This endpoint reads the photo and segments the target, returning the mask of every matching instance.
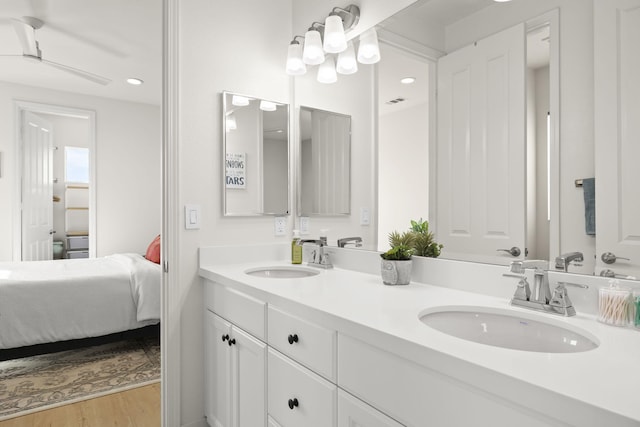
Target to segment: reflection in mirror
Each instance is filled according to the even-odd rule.
[[[223,92],[223,110],[224,136],[223,140],[224,160],[224,215],[229,216],[282,215],[289,214],[289,138],[288,105],[228,92]]]
[[[298,211],[300,216],[319,215],[350,215],[350,162],[351,116],[305,107],[300,107],[300,176],[298,200]]]

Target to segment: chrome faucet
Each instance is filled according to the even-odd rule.
[[[569,264],[573,262],[576,263],[582,262],[584,260],[583,253],[579,252],[572,252],[568,253],[562,254],[555,258],[555,268],[563,270],[568,273]],[[578,263],[574,265],[579,265]]]
[[[574,316],[576,312],[569,297],[566,287],[567,285],[584,288],[588,288],[588,286],[566,282],[558,282],[552,294],[550,288],[548,276],[548,272],[545,266],[549,264],[545,261],[515,261],[510,264],[510,273],[503,274],[503,276],[516,278],[520,279],[516,290],[511,300],[511,305],[518,306],[539,311],[566,316]],[[527,278],[527,270],[533,270],[533,275],[534,285],[532,291]]]
[[[324,248],[326,244],[325,240],[319,239],[303,239],[299,240],[297,244],[302,246],[307,243],[313,244],[317,246],[312,252],[312,259],[308,261],[308,265],[328,269],[333,267],[330,261],[329,254],[324,252]]]
[[[337,240],[338,247],[344,248],[347,244],[352,244],[356,247],[361,247],[362,245],[362,238],[360,237],[349,237],[345,238],[342,238]]]

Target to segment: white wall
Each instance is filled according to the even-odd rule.
[[[379,164],[378,183],[379,187],[378,250],[383,251],[388,250],[388,234],[392,231],[406,231],[410,226],[410,220],[428,219],[429,209],[429,113],[428,102],[401,111],[379,116]]]
[[[202,209],[201,230],[183,230],[180,239],[180,287],[178,301],[173,302],[181,314],[180,325],[181,343],[171,343],[181,347],[180,375],[181,385],[181,425],[203,423],[204,411],[203,389],[203,319],[202,288],[197,269],[197,247],[245,242],[258,243],[289,241],[290,236],[274,237],[273,217],[224,217],[222,211],[222,108],[221,91],[230,91],[282,103],[291,103],[290,80],[284,70],[287,48],[291,38],[291,0],[229,2],[221,0],[193,0],[179,2],[180,100],[179,136],[180,204],[199,204]],[[288,216],[287,230],[292,230],[292,217]]]
[[[290,236],[274,237],[272,217],[223,217],[222,212],[222,192],[221,92],[226,90],[283,103],[293,104],[292,78],[286,75],[284,68],[287,48],[294,34],[302,32],[315,20],[324,18],[334,6],[347,6],[323,0],[286,0],[229,2],[221,0],[194,0],[179,3],[180,103],[179,132],[179,204],[199,204],[203,210],[201,230],[182,231],[180,238],[180,287],[178,301],[173,301],[172,306],[180,311],[180,341],[181,355],[181,425],[202,424],[204,411],[203,392],[203,321],[202,288],[197,272],[197,247],[241,242],[264,243],[289,241]],[[302,98],[295,102],[315,106],[340,112],[355,110],[352,131],[358,134],[358,142],[351,155],[362,163],[352,170],[353,188],[367,183],[362,195],[353,199],[352,206],[373,206],[373,182],[375,135],[373,128],[373,71],[365,68],[350,79],[347,93],[327,101],[318,100],[318,94],[302,90]],[[414,0],[404,0],[391,3],[380,0],[362,0],[361,5],[367,16],[376,17],[391,13]],[[287,229],[292,231],[295,213],[288,218]],[[339,232],[340,228],[329,222],[328,227]],[[374,12],[378,6],[384,9],[382,15]],[[292,108],[292,117],[297,117],[297,111]],[[294,17],[294,10],[303,15]],[[323,86],[322,91],[332,92]]]
[[[97,217],[97,255],[102,256],[118,252],[131,252],[144,253],[148,244],[160,231],[160,198],[161,194],[160,149],[160,108],[156,106],[115,100],[0,82],[0,117],[6,118],[0,121],[0,151],[2,155],[2,177],[0,181],[0,232],[0,261],[11,261],[13,255],[12,234],[13,226],[13,204],[21,197],[17,194],[14,122],[14,100],[26,101],[96,111],[96,147],[97,163],[96,167]]]
[[[585,235],[583,193],[574,184],[575,179],[593,177],[595,172],[594,159],[594,131],[593,127],[594,109],[593,36],[593,0],[538,0],[528,2],[516,1],[508,3],[497,3],[446,28],[446,50],[450,52],[520,22],[525,22],[555,8],[559,8],[560,46],[560,160],[560,252],[580,251],[584,253],[584,265],[573,271],[591,274],[594,270],[595,238]]]
[[[550,237],[549,223],[547,213],[548,201],[546,196],[547,192],[547,114],[550,108],[549,101],[549,66],[536,69],[534,73],[535,85],[535,105],[536,111],[535,115],[536,137],[536,167],[537,183],[536,202],[537,210],[535,230],[537,231],[535,236],[536,240],[537,254],[536,259],[549,259]]]

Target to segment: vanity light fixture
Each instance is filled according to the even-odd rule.
[[[321,83],[325,83],[327,84],[336,82],[337,78],[335,62],[332,56],[328,56],[325,60],[320,66],[318,70],[317,77],[317,81]]]
[[[245,106],[249,105],[250,101],[250,98],[243,96],[237,95],[233,95],[232,100],[232,105],[237,106]]]
[[[344,8],[334,7],[324,22],[313,22],[305,34],[303,49],[298,39],[302,36],[295,36],[288,48],[286,71],[288,75],[304,75],[308,65],[319,65],[317,77],[319,82],[330,83],[337,81],[336,72],[344,75],[356,73],[358,69],[358,62],[365,64],[374,64],[380,60],[380,52],[375,28],[371,28],[360,35],[360,42],[357,57],[353,41],[347,41],[346,33],[353,29],[359,21],[360,15],[360,10],[359,6],[352,4]],[[337,67],[336,60],[333,56],[329,58],[327,54],[337,54]],[[334,67],[332,71],[328,70],[330,66]]]
[[[136,86],[142,85],[144,83],[143,80],[142,80],[138,78],[127,78],[126,81],[129,84]]]
[[[380,61],[380,53],[377,34],[375,27],[369,29],[360,35],[360,41],[357,58],[359,63],[366,64],[374,64]]]
[[[305,35],[305,40],[302,59],[304,63],[310,65],[318,65],[324,62],[325,58],[320,31],[316,27],[314,22]]]
[[[403,84],[410,84],[414,83],[416,79],[413,77],[405,77],[400,80],[400,82]]]
[[[337,73],[347,75],[355,73],[358,69],[353,42],[349,41],[346,48],[343,52],[339,53],[336,68]]]
[[[289,46],[287,60],[286,70],[288,75],[302,75],[306,73],[306,65],[303,60],[303,51],[302,46],[296,38],[303,36],[295,36]]]
[[[265,111],[276,111],[277,107],[277,104],[273,102],[269,101],[261,100],[260,103],[260,107],[259,105],[260,110]]]

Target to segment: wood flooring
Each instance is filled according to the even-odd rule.
[[[0,422],[0,427],[130,427],[159,427],[161,423],[161,386],[159,382],[153,384],[84,401],[34,413]]]

